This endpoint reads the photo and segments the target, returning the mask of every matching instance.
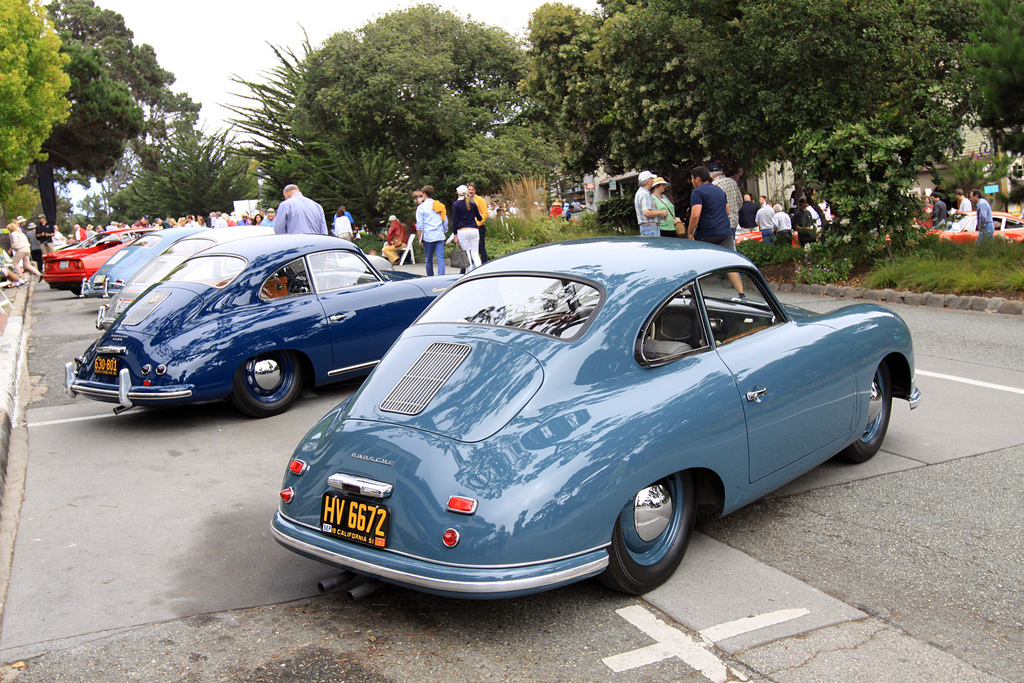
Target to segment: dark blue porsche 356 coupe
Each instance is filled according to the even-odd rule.
[[[688,241],[626,238],[562,243],[516,253],[484,265],[449,289],[406,330],[354,397],[325,416],[298,445],[288,466],[272,531],[282,545],[305,556],[367,576],[437,594],[466,597],[507,597],[548,589],[595,575],[616,590],[641,594],[668,580],[685,554],[697,510],[728,514],[833,457],[860,463],[875,455],[886,435],[893,396],[916,403],[912,341],[904,321],[881,306],[860,303],[823,315],[780,304],[754,266],[736,252]]]
[[[287,409],[297,397],[304,381],[318,385],[368,374],[399,335],[455,277],[416,278],[400,272],[380,273],[354,244],[332,237],[275,235],[249,238],[210,248],[187,260],[138,297],[81,357],[66,365],[68,393],[119,404],[114,410],[205,401],[229,397],[238,410],[255,417],[271,416]]]

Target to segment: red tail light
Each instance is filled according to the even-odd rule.
[[[280,492],[280,496],[286,503],[290,503],[294,496],[294,492],[293,488],[289,487]]]
[[[450,511],[462,514],[471,515],[476,512],[478,504],[476,500],[471,498],[460,496],[451,496],[448,501],[447,508]]]
[[[301,476],[308,468],[308,463],[298,459],[294,459],[290,461],[288,468],[291,472],[296,475]]]
[[[455,547],[458,543],[460,539],[459,533],[454,529],[449,528],[444,533],[442,537],[442,541],[444,545],[450,548]]]

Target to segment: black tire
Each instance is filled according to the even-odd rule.
[[[689,543],[695,519],[695,488],[692,475],[686,471],[670,476],[644,489],[633,496],[616,519],[609,551],[609,565],[598,578],[606,587],[628,594],[642,594],[654,589],[670,578],[683,558]],[[635,516],[637,496],[656,488],[661,487],[663,493],[668,495],[672,505],[671,513],[667,517],[667,526],[648,541],[641,537],[637,529]]]
[[[75,296],[81,296],[82,290],[82,284],[77,284],[79,285],[74,285],[69,288],[69,291]]]
[[[891,414],[892,390],[889,371],[884,361],[876,370],[872,383],[867,422],[865,429],[861,437],[838,454],[837,458],[842,461],[857,464],[863,463],[871,459],[879,449],[885,438]]]
[[[231,401],[236,408],[248,416],[259,418],[268,417],[284,412],[295,402],[301,389],[301,366],[297,355],[291,351],[273,351],[249,358],[239,366],[235,373]]]

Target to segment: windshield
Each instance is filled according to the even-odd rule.
[[[221,256],[201,256],[188,260],[167,276],[165,282],[182,282],[199,284],[217,288],[222,288],[229,284],[245,267],[246,261],[239,257],[219,255]]]
[[[970,226],[974,217],[969,214],[961,214],[957,213],[949,217],[942,229],[951,232],[963,232],[969,229]]]
[[[601,301],[600,291],[596,287],[574,280],[542,276],[523,276],[517,275],[482,278],[457,284],[424,313],[417,324],[447,322],[512,327],[565,340],[576,338],[592,318]]]

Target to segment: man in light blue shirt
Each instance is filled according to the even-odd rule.
[[[265,213],[264,219],[261,223],[261,226],[266,227],[275,227],[276,209],[270,207]]]
[[[278,207],[277,215],[274,221],[274,230],[276,234],[328,234],[324,210],[322,206],[310,199],[304,197],[296,185],[290,184],[283,189],[284,200]]]
[[[983,198],[979,190],[975,189],[971,191],[971,198],[976,207],[977,231],[976,243],[979,244],[994,237],[994,223],[991,205],[987,200]]]

